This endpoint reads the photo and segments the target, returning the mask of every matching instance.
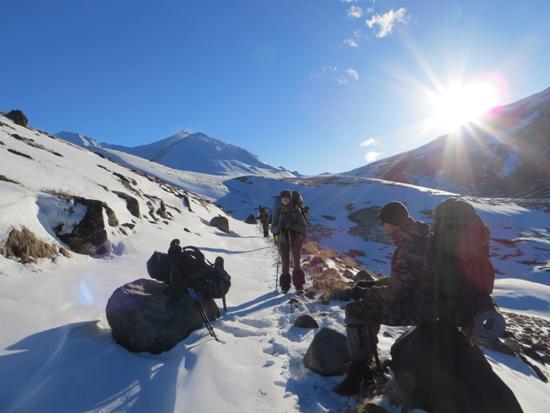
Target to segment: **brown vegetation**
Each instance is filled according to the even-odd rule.
[[[19,258],[22,263],[28,263],[35,262],[37,258],[49,258],[53,259],[57,256],[58,250],[57,246],[45,242],[36,237],[29,229],[24,227],[21,229],[13,229],[11,230],[5,243],[1,250],[2,255],[9,257],[14,257]]]

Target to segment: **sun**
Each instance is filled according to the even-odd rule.
[[[499,95],[497,86],[489,81],[473,81],[468,83],[453,82],[446,88],[442,88],[436,92],[430,92],[428,96],[428,103],[433,110],[433,114],[428,121],[430,128],[449,132],[465,124],[478,118],[484,113],[498,104],[499,100]]]

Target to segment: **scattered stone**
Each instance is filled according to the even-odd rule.
[[[209,224],[209,225],[217,228],[221,231],[226,232],[224,233],[229,233],[229,223],[227,218],[223,216],[219,215],[213,218],[212,218]]]
[[[139,203],[137,199],[123,192],[117,191],[113,191],[118,197],[125,200],[126,202],[126,207],[130,214],[138,218],[140,217],[140,210]]]
[[[315,329],[319,328],[319,324],[317,322],[312,316],[308,315],[301,315],[296,319],[294,323],[294,327],[308,329]]]
[[[340,333],[328,328],[322,328],[315,336],[308,349],[304,358],[304,365],[308,368],[322,375],[327,376],[340,375],[345,374],[349,360],[347,349],[346,337]]]
[[[161,282],[150,279],[138,279],[116,289],[108,301],[106,309],[107,319],[112,330],[112,335],[116,342],[133,352],[148,352],[156,354],[169,350],[185,338],[193,331],[203,327],[203,321],[192,300],[188,294],[170,294],[171,287]],[[203,299],[202,304],[209,319],[214,320],[220,315],[216,304],[213,299]]]
[[[162,218],[166,219],[168,218],[166,208],[166,206],[162,200],[160,202],[160,206],[158,210],[157,209],[157,214]]]
[[[70,253],[63,247],[59,247],[59,253],[64,256],[64,257],[69,258],[71,257]]]
[[[250,224],[257,224],[258,222],[256,216],[252,214],[251,214],[246,218],[245,223]]]
[[[10,148],[9,147],[8,152],[9,152],[31,160],[34,159],[31,156],[26,154]]]
[[[28,125],[28,120],[27,118],[21,110],[12,110],[5,115],[5,116],[16,124],[25,127],[29,126]]]
[[[20,183],[16,181],[6,177],[7,176],[1,175],[0,176],[0,181],[16,184],[18,184]]]

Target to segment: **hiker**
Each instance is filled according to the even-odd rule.
[[[263,230],[264,237],[269,237],[269,227],[270,215],[268,209],[265,207],[260,206],[260,210],[259,217]]]
[[[399,202],[390,202],[381,208],[379,215],[384,231],[396,247],[391,260],[391,277],[372,282],[367,287],[359,285],[353,289],[353,298],[358,300],[348,304],[345,309],[345,315],[348,351],[350,359],[346,378],[333,389],[338,393],[344,395],[352,395],[360,392],[364,384],[373,384],[375,364],[378,360],[377,349],[377,337],[381,324],[393,326],[408,325],[416,325],[433,320],[430,270],[429,265],[429,252],[430,234],[428,225],[413,219],[405,205]]]
[[[292,258],[293,265],[292,282],[296,290],[300,295],[303,291],[303,286],[305,282],[305,276],[300,264],[302,247],[307,236],[306,229],[307,224],[301,210],[303,202],[301,195],[295,191],[283,190],[279,196],[279,202],[274,211],[272,219],[271,231],[274,235],[279,251],[282,262],[282,272],[279,281],[282,292],[287,293],[290,289],[291,285],[290,266],[290,259]]]

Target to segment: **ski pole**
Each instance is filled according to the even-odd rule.
[[[197,293],[191,288],[187,289],[196,306],[198,311],[209,333],[216,341],[220,342],[215,333],[213,327],[210,322],[202,304],[199,298]]]
[[[278,237],[278,235],[276,240],[277,250],[277,262],[276,277],[276,281],[275,290],[277,293],[278,289],[279,270],[281,256],[280,251],[280,241]]]

